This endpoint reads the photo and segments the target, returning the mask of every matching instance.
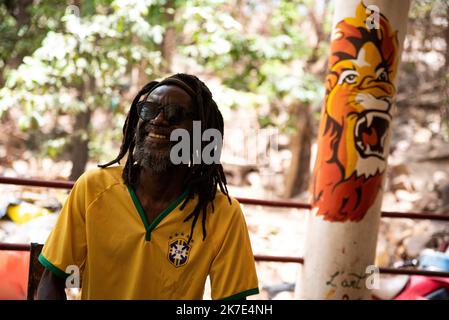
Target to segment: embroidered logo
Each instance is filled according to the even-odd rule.
[[[179,238],[169,242],[168,258],[171,263],[176,267],[180,267],[184,265],[188,262],[189,252],[190,254],[191,246],[183,239]]]

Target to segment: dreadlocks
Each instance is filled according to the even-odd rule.
[[[113,160],[98,167],[105,168],[115,163],[120,163],[120,161],[128,152],[128,157],[122,175],[124,182],[127,186],[135,186],[138,181],[140,169],[134,162],[133,153],[136,140],[136,129],[139,118],[137,111],[137,104],[140,100],[142,96],[148,96],[156,87],[165,84],[172,84],[181,87],[191,95],[193,95],[196,118],[201,121],[201,128],[202,132],[210,128],[217,129],[223,137],[224,125],[222,116],[217,105],[213,99],[210,91],[204,83],[195,76],[186,74],[178,73],[159,82],[155,81],[150,82],[143,87],[134,98],[123,128],[123,139],[118,156]],[[206,237],[206,225],[207,209],[210,202],[213,211],[214,207],[213,202],[215,198],[217,190],[217,184],[220,188],[221,192],[227,196],[229,202],[231,203],[227,188],[226,178],[221,164],[213,163],[208,165],[204,163],[194,165],[193,158],[193,141],[191,141],[190,168],[183,186],[187,189],[187,195],[180,208],[182,211],[188,202],[198,195],[198,202],[191,213],[185,218],[184,222],[192,220],[190,235],[188,241],[190,244],[197,221],[202,212],[202,223],[203,241]],[[201,141],[202,149],[207,142]]]

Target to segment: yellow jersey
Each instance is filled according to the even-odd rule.
[[[76,182],[65,203],[55,226],[45,244],[39,259],[44,266],[58,276],[67,278],[74,268],[79,268],[82,299],[202,299],[207,276],[210,275],[211,293],[212,299],[236,299],[259,293],[255,264],[245,219],[238,201],[231,197],[232,205],[223,193],[218,192],[214,201],[214,212],[208,214],[206,223],[207,237],[203,242],[201,224],[195,228],[191,243],[187,243],[191,227],[191,219],[187,222],[182,221],[192,212],[197,201],[197,197],[189,201],[183,210],[179,208],[186,194],[182,195],[156,217],[152,223],[148,224],[146,216],[133,189],[125,185],[121,176],[123,166],[87,171]]]

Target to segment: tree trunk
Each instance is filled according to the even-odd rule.
[[[76,180],[85,170],[88,159],[89,127],[92,111],[91,106],[87,105],[86,110],[81,112],[76,115],[73,135],[72,136],[70,146],[70,159],[72,163],[72,170],[70,176],[70,180]],[[94,94],[95,86],[95,79],[93,76],[89,76],[85,82],[84,86],[78,88],[78,93],[80,100],[85,102],[87,98],[87,94],[92,95]]]
[[[176,31],[174,25],[174,20],[175,16],[174,12],[169,12],[168,9],[175,9],[174,2],[173,0],[168,0],[165,5],[165,12],[164,14],[166,26],[167,26],[164,35],[161,47],[162,61],[162,68],[163,72],[168,73],[172,73],[172,66],[173,56],[175,51],[176,45],[175,41]]]
[[[285,197],[290,198],[295,196],[307,190],[309,181],[310,172],[309,168],[310,166],[311,144],[311,125],[310,106],[307,104],[303,105],[299,105],[295,108],[294,115],[296,118],[296,132],[294,136],[291,140],[291,146],[292,158],[289,170],[286,179],[284,195]]]
[[[88,159],[88,127],[90,120],[91,115],[91,111],[90,110],[77,114],[76,117],[74,129],[74,133],[71,140],[71,153],[70,158],[73,165],[70,177],[70,180],[74,181],[78,179],[80,175],[84,172]]]

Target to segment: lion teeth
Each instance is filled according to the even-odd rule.
[[[365,150],[365,147],[361,141],[358,141],[357,143],[359,147],[363,150]]]
[[[385,146],[385,140],[388,135],[388,132],[387,131],[381,136],[380,141],[381,146]]]
[[[372,113],[368,113],[366,116],[367,120],[367,127],[370,127],[372,123],[373,119],[373,117],[374,117]]]

